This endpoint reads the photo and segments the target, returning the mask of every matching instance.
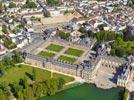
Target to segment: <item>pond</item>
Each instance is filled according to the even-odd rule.
[[[119,88],[114,88],[106,90],[98,88],[95,85],[91,84],[81,84],[83,85],[76,86],[74,87],[60,92],[55,95],[51,96],[42,97],[37,100],[119,100],[121,99],[121,95],[123,91],[123,89]]]

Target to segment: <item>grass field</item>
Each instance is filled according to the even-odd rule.
[[[65,51],[65,54],[71,55],[79,57],[85,52],[83,51],[78,49],[70,48],[69,49]]]
[[[64,47],[60,45],[52,44],[51,44],[47,47],[46,48],[46,49],[51,51],[60,52]]]
[[[1,77],[0,78],[0,82],[4,82],[8,83],[19,82],[20,79],[26,77],[29,81],[30,79],[26,73],[32,74],[33,67],[26,65],[22,65],[21,67],[15,66],[17,67],[13,67],[8,70],[7,70],[6,74]],[[34,69],[36,69],[36,73],[37,81],[43,81],[50,78],[51,76],[51,75],[50,71],[45,70],[37,68]],[[74,78],[60,74],[56,73],[53,73],[53,77],[60,77],[64,79],[66,83],[74,80]]]
[[[51,53],[46,51],[42,51],[37,55],[40,55],[48,58],[52,58],[56,55],[53,53]]]
[[[58,60],[63,61],[70,63],[72,63],[73,64],[77,59],[71,57],[65,56],[60,56],[58,59]]]

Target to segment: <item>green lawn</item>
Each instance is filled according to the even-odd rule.
[[[49,58],[53,58],[55,55],[56,54],[44,51],[42,51],[37,55],[39,55]]]
[[[0,82],[4,82],[8,83],[19,82],[19,78],[20,79],[25,77],[30,80],[30,78],[25,74],[27,73],[32,74],[32,70],[33,68],[30,66],[26,65],[22,65],[22,67],[16,67],[18,66],[14,67],[13,67],[8,70],[7,71],[5,75],[0,78]],[[51,75],[50,71],[45,70],[37,68],[34,68],[36,69],[36,73],[37,81],[42,81],[50,78],[51,76]],[[60,77],[64,79],[66,81],[64,82],[69,82],[74,80],[74,78],[67,76],[56,73],[53,73],[53,77]]]
[[[60,52],[64,47],[60,45],[52,44],[51,44],[47,47],[46,48],[46,49],[51,51]]]
[[[78,49],[70,48],[69,49],[65,51],[65,54],[71,55],[79,57],[85,52],[83,51]]]
[[[71,57],[65,56],[60,56],[58,59],[58,60],[63,61],[70,63],[74,63],[77,59]]]

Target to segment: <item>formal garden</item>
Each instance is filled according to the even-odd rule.
[[[46,48],[38,53],[38,55],[44,57],[49,58],[53,58],[59,61],[73,64],[81,57],[84,52],[84,50],[81,50],[74,47],[68,46],[64,46],[59,44],[51,43],[46,47]]]

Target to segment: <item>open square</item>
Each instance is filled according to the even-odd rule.
[[[52,51],[56,52],[60,52],[64,47],[60,45],[54,44],[50,44],[50,46],[49,44],[47,48],[46,46],[46,49]]]
[[[82,50],[72,48],[68,48],[65,52],[65,54],[66,54],[79,57],[85,52]]]
[[[46,51],[42,51],[37,55],[43,56],[48,58],[52,58],[56,55],[53,53],[51,53]]]
[[[78,59],[70,57],[66,56],[61,56],[57,59],[64,62],[72,63],[72,64]]]

